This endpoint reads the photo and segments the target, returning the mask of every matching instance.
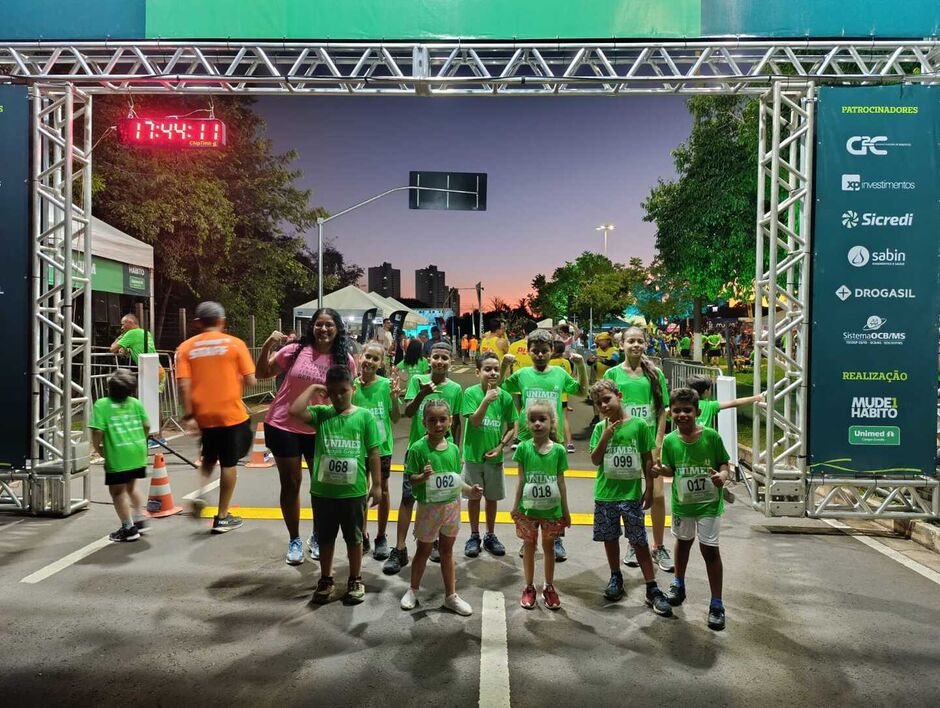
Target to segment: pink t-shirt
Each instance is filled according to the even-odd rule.
[[[278,366],[286,375],[265,418],[266,423],[282,430],[303,434],[309,434],[313,432],[309,426],[291,417],[289,411],[290,404],[310,385],[314,383],[325,384],[326,371],[333,365],[332,355],[328,353],[321,354],[311,347],[305,346],[288,372],[294,353],[300,345],[290,344],[279,350],[276,354],[275,360]],[[327,397],[315,396],[310,401],[310,405],[329,404]],[[354,358],[350,355],[348,359],[348,364],[353,377],[358,373]]]

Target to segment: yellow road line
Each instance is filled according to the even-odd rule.
[[[233,506],[231,510],[235,515],[248,519],[273,520],[283,519],[281,509],[277,507],[237,507]],[[571,513],[572,525],[585,526],[593,525],[593,514],[587,513]],[[496,522],[502,524],[514,524],[509,512],[502,511],[497,513]],[[205,507],[202,512],[202,518],[210,518],[219,512],[217,507]],[[308,508],[302,508],[300,519],[307,520],[312,520],[312,510]],[[373,508],[368,511],[368,521],[377,521],[377,510]],[[389,515],[389,522],[396,522],[398,518],[398,510],[392,509]],[[468,524],[469,520],[467,512],[461,511],[461,521]],[[650,528],[652,524],[650,516],[645,515],[645,525]],[[666,515],[666,527],[671,527],[671,515]]]
[[[595,479],[596,475],[596,471],[590,470],[569,470],[565,471],[564,475],[566,478]],[[518,468],[504,468],[505,476],[518,476]],[[392,471],[400,472],[404,472],[404,466],[400,464],[394,464],[390,466]],[[303,470],[307,468],[305,460],[302,460],[302,466]]]

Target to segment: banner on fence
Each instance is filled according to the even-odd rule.
[[[823,87],[818,99],[813,244],[810,425],[810,458],[812,472],[831,474],[934,475],[937,449],[936,404],[940,288],[938,284],[938,231],[940,227],[940,150],[940,87],[906,86],[853,88]]]

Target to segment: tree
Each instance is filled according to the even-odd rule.
[[[300,172],[289,168],[297,153],[276,154],[264,133],[264,121],[251,110],[251,100],[238,97],[214,99],[214,113],[227,124],[228,146],[220,151],[127,149],[109,137],[116,120],[129,112],[125,97],[97,98],[95,109],[95,214],[154,247],[157,337],[160,341],[167,312],[174,306],[190,307],[202,299],[217,299],[225,304],[231,327],[244,335],[250,313],[256,315],[261,331],[273,326],[277,318],[316,292],[316,263],[305,247],[302,235],[324,211],[310,206],[311,192],[294,186]],[[205,109],[205,98],[154,98],[146,111],[152,115],[187,114]],[[326,253],[324,266],[337,283],[361,277],[361,268],[346,266],[334,248]],[[337,262],[331,271],[330,257]]]
[[[694,121],[689,139],[672,151],[678,178],[673,181],[660,180],[642,205],[646,212],[645,220],[656,223],[657,260],[671,283],[685,289],[693,302],[694,331],[699,333],[702,305],[720,296],[752,289],[755,272],[755,219],[757,192],[757,101],[737,96],[696,96],[686,103]]]

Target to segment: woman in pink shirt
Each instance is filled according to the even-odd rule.
[[[315,436],[307,425],[292,418],[289,413],[290,404],[312,383],[324,384],[327,370],[335,364],[346,364],[354,377],[357,373],[354,358],[349,354],[345,327],[339,314],[331,308],[323,308],[315,312],[305,335],[299,342],[285,346],[276,351],[271,350],[286,340],[286,336],[278,331],[273,332],[263,345],[256,364],[256,378],[269,378],[283,374],[284,378],[264,420],[265,444],[274,456],[280,478],[280,504],[286,526],[290,537],[286,562],[292,565],[303,563],[303,544],[299,531],[300,509],[300,488],[302,481],[301,457],[305,459],[309,470],[313,470],[314,442]],[[310,558],[319,559],[319,544],[314,530],[308,541]],[[310,405],[330,403],[328,398],[315,396]]]

